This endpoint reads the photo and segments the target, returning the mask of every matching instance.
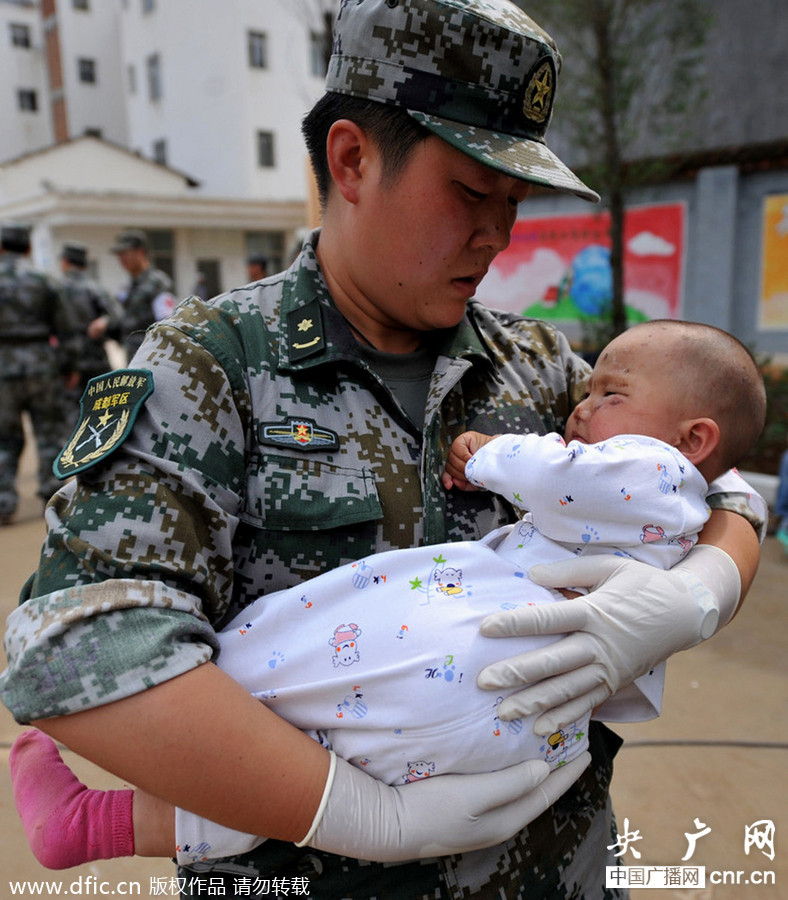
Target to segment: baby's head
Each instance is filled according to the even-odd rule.
[[[588,382],[588,395],[575,409],[567,422],[566,439],[594,443],[622,433],[650,435],[676,447],[698,467],[708,482],[741,461],[755,443],[765,424],[766,400],[762,376],[750,351],[737,338],[713,326],[672,320],[657,320],[634,326],[610,342],[601,353]]]

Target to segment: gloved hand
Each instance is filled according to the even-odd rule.
[[[531,760],[496,772],[473,775],[442,775],[399,786],[388,786],[332,753],[331,767],[321,803],[309,832],[297,846],[310,846],[326,852],[379,862],[395,862],[446,855],[489,847],[505,841],[538,816],[570,787],[590,762],[590,755],[585,753],[549,774],[548,764],[540,760]]]
[[[589,556],[531,568],[529,575],[534,582],[549,587],[581,586],[594,589],[587,595],[550,604],[526,607],[489,616],[480,625],[484,636],[567,634],[551,645],[501,661],[482,670],[478,678],[479,687],[492,690],[530,685],[503,700],[497,714],[505,720],[541,713],[533,728],[539,734],[548,734],[592,711],[612,694],[676,652],[706,640],[733,617],[742,591],[739,572],[729,555],[712,545],[698,545],[678,564],[666,572],[634,560],[611,556]]]

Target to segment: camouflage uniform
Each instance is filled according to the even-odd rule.
[[[174,305],[174,299],[171,294],[172,282],[168,275],[160,270],[150,267],[131,280],[125,292],[120,296],[122,317],[119,329],[108,329],[108,336],[122,340],[129,361],[141,344],[146,330],[153,322],[167,314]],[[157,311],[157,304],[161,304],[162,312]]]
[[[463,430],[545,432],[563,429],[571,408],[582,395],[587,368],[551,326],[471,303],[460,326],[432,336],[435,359],[422,431],[412,423],[386,385],[364,361],[321,276],[311,241],[287,272],[205,302],[192,297],[150,331],[131,371],[114,373],[88,389],[97,398],[154,384],[122,446],[92,459],[49,505],[50,531],[38,572],[9,621],[6,641],[10,667],[2,678],[3,699],[19,721],[64,714],[126,697],[207,661],[215,646],[214,629],[262,593],[282,589],[372,552],[459,539],[473,539],[515,518],[514,508],[494,494],[443,490],[439,478],[451,442]],[[203,871],[202,893],[224,876],[229,897],[241,878],[309,877],[311,896],[324,898],[595,897],[626,895],[601,888],[615,835],[607,790],[617,738],[598,724],[590,734],[595,763],[559,803],[504,846],[445,859],[386,866],[347,859],[272,840],[246,855],[180,871],[187,881]]]
[[[55,284],[43,274],[24,267],[17,254],[5,253],[0,257],[0,517],[8,517],[15,511],[18,499],[15,483],[18,465],[25,441],[22,414],[27,411],[32,421],[38,452],[38,495],[46,501],[59,485],[52,471],[52,464],[72,423],[66,418],[67,410],[62,401],[65,387],[61,374],[72,371],[75,357],[74,324]],[[56,346],[49,341],[56,338]]]
[[[108,371],[111,367],[103,341],[97,341],[90,338],[87,333],[87,327],[95,319],[105,315],[109,318],[108,330],[114,332],[119,328],[121,313],[118,303],[99,284],[80,269],[70,268],[63,274],[62,289],[63,295],[74,319],[79,339],[80,349],[76,367],[80,376],[79,397],[84,389],[89,379]]]

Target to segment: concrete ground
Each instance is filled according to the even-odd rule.
[[[706,887],[691,890],[669,887],[656,894],[641,888],[632,890],[633,900],[656,897],[698,900],[788,900],[788,663],[786,657],[788,622],[788,558],[773,536],[765,542],[760,570],[742,611],[730,626],[702,646],[675,656],[669,664],[663,717],[650,723],[615,727],[627,740],[617,759],[613,793],[620,835],[631,838],[621,862],[639,868],[629,876],[665,884],[665,867],[706,866]],[[13,804],[7,771],[9,747],[22,730],[0,706],[0,858],[0,900],[14,895],[12,881],[48,882],[63,893],[134,895],[129,881],[140,884],[139,896],[173,896],[163,885],[175,872],[169,860],[130,859],[98,862],[59,873],[41,868],[28,848]],[[44,530],[40,504],[34,497],[32,467],[27,460],[20,476],[23,498],[13,524],[0,530],[0,616],[3,620],[16,605],[20,587],[36,565]],[[65,757],[85,783],[98,787],[119,787],[117,780],[67,751]],[[748,826],[769,819],[775,827],[774,842],[746,840]],[[701,833],[693,854],[685,862],[691,835]]]

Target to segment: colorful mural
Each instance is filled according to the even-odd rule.
[[[477,297],[491,306],[544,319],[559,320],[595,319],[606,308],[612,295],[612,281],[609,258],[609,213],[569,215],[519,219],[514,227],[510,247],[499,255],[477,291]],[[678,317],[681,309],[685,247],[685,207],[679,203],[636,207],[627,210],[625,222],[625,299],[629,321]]]
[[[759,329],[784,329],[788,327],[788,194],[768,196],[764,201],[761,282],[759,305]]]

